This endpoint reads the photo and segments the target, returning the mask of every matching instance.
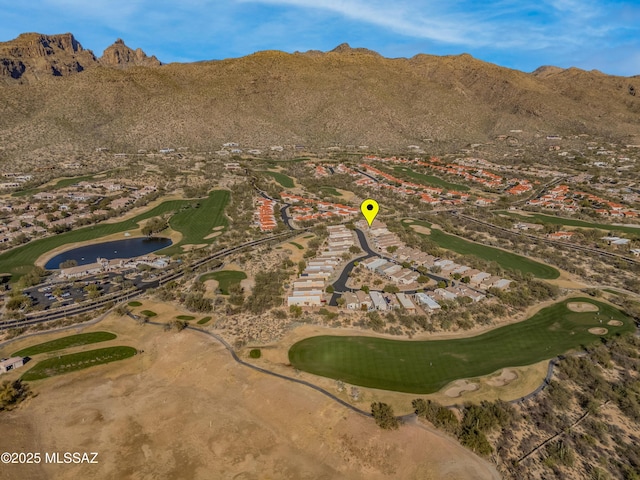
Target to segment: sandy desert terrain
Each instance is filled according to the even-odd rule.
[[[454,440],[413,421],[392,432],[380,430],[371,419],[352,412],[307,387],[272,378],[234,363],[228,353],[213,339],[195,331],[167,332],[153,325],[140,326],[130,319],[113,316],[81,331],[106,330],[118,333],[119,338],[108,343],[134,346],[145,351],[129,360],[31,383],[36,394],[15,411],[0,413],[0,451],[79,452],[98,452],[99,465],[62,465],[4,466],[0,471],[0,479],[153,479],[160,478],[179,479],[338,478],[469,479],[500,478],[491,465],[460,446]],[[53,338],[48,335],[34,340],[15,342],[6,351]]]

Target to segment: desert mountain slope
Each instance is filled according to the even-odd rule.
[[[118,151],[181,145],[212,149],[224,141],[235,140],[245,145],[298,144],[323,147],[332,144],[365,144],[374,147],[401,147],[431,139],[448,142],[480,142],[514,128],[542,134],[594,133],[619,137],[640,132],[640,97],[633,94],[640,85],[638,78],[617,77],[574,69],[556,69],[530,74],[483,62],[468,55],[440,57],[421,54],[410,59],[389,59],[364,49],[353,49],[344,44],[330,52],[288,53],[268,51],[228,60],[157,66],[157,62],[132,62],[128,47],[117,43],[112,47],[121,53],[117,65],[146,64],[125,69],[115,68],[104,58],[79,73],[61,77],[51,76],[24,84],[8,81],[0,87],[0,138],[2,159],[44,148],[78,148],[106,146]],[[78,49],[75,56],[94,54]],[[47,59],[53,62],[59,53],[55,52]]]
[[[0,43],[0,79],[7,79],[27,81],[31,81],[50,76],[63,76],[80,72],[89,66],[95,65],[98,61],[90,50],[85,50],[71,33],[56,35],[46,35],[35,33],[26,33],[11,41]]]

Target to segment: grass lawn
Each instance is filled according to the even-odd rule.
[[[558,270],[550,266],[546,265],[516,254],[463,239],[459,237],[445,233],[438,229],[431,229],[431,234],[426,236],[441,247],[458,253],[464,255],[473,255],[488,261],[494,261],[507,270],[511,269],[533,274],[535,277],[543,279],[557,279],[560,275]],[[428,222],[413,220],[412,224],[402,222],[405,228],[410,228],[410,225],[421,225],[427,227],[432,227]],[[418,233],[420,236],[425,234]]]
[[[276,180],[280,185],[286,188],[294,188],[294,182],[292,178],[284,174],[278,172],[262,171],[260,172],[264,174],[270,176]]]
[[[93,332],[89,333],[86,333],[68,336],[31,346],[14,353],[12,356],[20,356],[22,357],[60,350],[73,347],[112,340],[118,337],[114,334],[109,332]]]
[[[142,310],[140,313],[145,316],[148,317],[153,317],[157,316],[157,313],[149,310]]]
[[[301,250],[305,249],[304,248],[303,246],[295,242],[288,242],[291,244]]]
[[[188,244],[211,244],[215,242],[216,238],[204,239],[212,233],[212,229],[219,226],[227,226],[228,222],[224,215],[224,210],[229,200],[230,195],[228,191],[212,191],[208,198],[190,201],[168,221],[171,228],[182,233],[183,237],[179,243],[162,250],[157,253],[169,255],[181,252],[181,246]]]
[[[212,272],[204,274],[200,277],[200,281],[214,280],[218,280],[218,287],[223,295],[228,295],[230,286],[235,283],[239,283],[243,280],[247,278],[247,276],[244,272],[240,271],[229,271],[224,270],[220,271]]]
[[[326,186],[323,186],[319,188],[322,192],[330,195],[338,197],[342,196],[342,194],[338,191],[335,188]]]
[[[138,352],[135,348],[124,346],[116,346],[107,348],[99,349],[59,356],[40,361],[32,368],[22,375],[21,379],[25,381],[29,381],[42,379],[84,369],[93,366],[113,362],[134,356]]]
[[[189,320],[194,320],[195,318],[194,316],[186,315],[180,315],[176,317],[176,318],[180,320],[191,321]]]
[[[203,317],[202,319],[198,320],[197,324],[202,325],[206,324],[207,323],[211,320],[212,317],[210,316],[206,316],[208,317]]]
[[[132,302],[128,302],[128,306],[133,307],[138,307],[142,305],[142,303],[138,301],[130,301]]]
[[[33,241],[14,249],[9,250],[0,255],[0,272],[11,273],[13,283],[33,268],[34,262],[38,257],[55,248],[71,243],[92,240],[99,241],[100,237],[135,229],[141,221],[175,211],[169,222],[171,227],[183,233],[183,239],[179,244],[171,246],[155,253],[162,254],[171,254],[181,250],[179,246],[183,244],[194,243],[213,243],[215,239],[204,240],[203,237],[211,233],[213,227],[227,224],[224,214],[224,209],[229,199],[229,191],[212,191],[208,198],[197,200],[175,200],[167,201],[143,213],[125,221],[109,224],[101,224],[77,229],[57,235]]]
[[[51,186],[45,187],[41,187],[18,191],[12,194],[13,197],[19,197],[23,196],[32,195],[43,191],[47,191],[66,187],[83,181],[87,181],[93,178],[93,175],[87,175],[89,176],[84,176],[65,178],[60,180],[55,184]]]
[[[450,190],[465,192],[471,189],[467,186],[448,182],[438,177],[422,174],[401,166],[394,166],[394,171],[405,175],[416,181],[416,183],[438,187]]]
[[[519,323],[502,327],[474,337],[449,340],[417,341],[403,341],[361,336],[320,336],[308,338],[293,345],[289,351],[289,360],[295,368],[318,375],[341,380],[347,383],[368,387],[412,393],[433,393],[454,380],[487,375],[502,368],[530,365],[598,341],[599,336],[589,333],[588,329],[594,327],[604,327],[608,329],[608,336],[625,332],[632,332],[635,328],[633,320],[612,306],[587,298],[573,298],[543,309],[531,318]],[[587,302],[599,307],[599,315],[594,312],[577,313],[569,310],[566,305],[570,302]],[[624,322],[618,327],[606,325],[610,318]]]
[[[561,225],[592,229],[599,229],[608,232],[623,232],[629,234],[640,236],[640,228],[597,223],[593,223],[585,221],[535,213],[528,215],[521,215],[513,212],[505,211],[496,211],[492,213],[506,215],[512,217],[524,222],[535,223],[544,223]]]

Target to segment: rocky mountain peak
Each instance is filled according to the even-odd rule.
[[[96,58],[90,50],[85,50],[71,33],[48,35],[36,33],[25,33],[10,41],[0,43],[0,78],[9,78],[27,81],[48,76],[64,76],[79,72],[96,63]]]
[[[141,48],[134,50],[127,46],[122,39],[117,39],[114,44],[109,47],[104,51],[102,56],[99,61],[103,65],[120,68],[126,68],[132,66],[158,66],[162,63],[154,56],[149,57]]]
[[[353,48],[346,42],[339,45],[328,53],[349,54],[363,54],[376,56],[380,57],[380,54],[374,51],[364,48]]]

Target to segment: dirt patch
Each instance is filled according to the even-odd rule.
[[[596,312],[600,309],[595,305],[590,303],[584,302],[570,302],[566,305],[568,309],[574,312]]]
[[[618,320],[611,320],[607,322],[607,325],[614,326],[618,327],[623,325],[623,322]]]
[[[384,432],[370,419],[349,410],[311,389],[254,371],[234,363],[227,351],[211,338],[195,331],[167,332],[153,325],[139,325],[125,317],[111,317],[89,330],[108,330],[118,333],[120,342],[145,351],[131,359],[33,383],[37,396],[30,399],[20,408],[0,415],[0,451],[77,451],[99,452],[99,465],[7,465],[0,470],[0,479],[26,478],[30,479],[121,478],[182,478],[202,479],[221,478],[352,478],[356,479],[409,478],[500,478],[493,466],[462,447],[454,440],[430,429],[409,423],[396,431]]]
[[[494,377],[487,380],[486,383],[492,386],[501,387],[507,385],[518,378],[517,374],[513,371],[509,369],[504,369],[498,377]]]
[[[209,297],[214,297],[218,288],[219,284],[220,283],[216,280],[212,279],[204,281],[205,291]]]
[[[595,335],[606,335],[608,332],[609,331],[605,328],[599,327],[589,328],[588,332]]]
[[[430,235],[431,231],[431,229],[427,227],[420,225],[411,225],[411,228],[418,233],[424,234],[426,235]]]
[[[452,386],[446,390],[445,390],[444,394],[449,397],[453,398],[457,398],[461,396],[465,392],[470,391],[468,392],[474,391],[478,389],[478,383],[473,383],[463,379],[464,380],[458,380],[452,383]]]

